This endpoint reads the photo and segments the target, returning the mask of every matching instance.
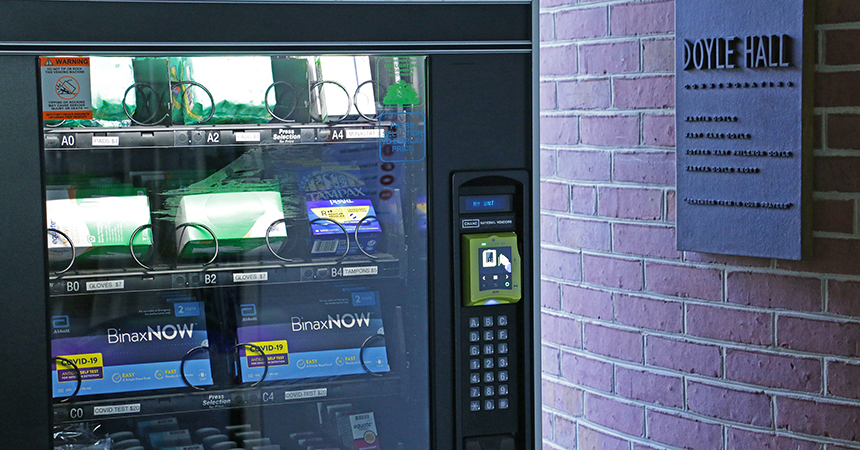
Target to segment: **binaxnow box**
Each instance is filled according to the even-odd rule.
[[[47,228],[61,231],[72,241],[77,260],[131,258],[129,244],[135,230],[150,223],[150,211],[148,198],[144,189],[119,189],[98,190],[52,189],[46,190]],[[48,232],[48,250],[51,255],[63,255],[69,253],[71,248],[67,239],[60,234]],[[151,231],[148,227],[140,230],[134,238],[135,252],[140,255],[148,254],[152,247]]]
[[[266,231],[271,225],[270,238],[285,238],[286,234],[284,223],[274,223],[284,218],[282,200],[279,192],[264,192],[242,192],[187,195],[180,200],[176,218],[176,241],[180,257],[211,256],[215,250],[213,238],[207,230],[197,224],[208,227],[218,240],[219,253],[242,253],[266,247]],[[269,240],[273,246],[281,240]]]
[[[356,450],[381,450],[378,434],[373,412],[349,415],[338,415],[338,429],[344,446]]]

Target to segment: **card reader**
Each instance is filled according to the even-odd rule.
[[[516,232],[506,232],[502,233],[474,234],[462,235],[462,262],[464,286],[463,306],[476,306],[517,303],[522,299],[521,284],[521,261],[518,249]]]

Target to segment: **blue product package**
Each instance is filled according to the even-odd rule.
[[[329,255],[354,254],[361,252],[358,245],[368,254],[373,253],[381,236],[382,230],[371,200],[365,199],[332,199],[307,202],[307,213],[311,226],[313,241],[311,253],[315,255]],[[347,238],[349,242],[349,249],[347,252]]]
[[[262,379],[268,361],[267,381],[361,374],[369,372],[383,373],[389,370],[378,291],[361,288],[343,289],[318,287],[293,298],[264,296],[254,302],[240,305],[237,331],[239,342],[253,344],[263,349],[266,357],[246,348],[240,349],[240,369],[243,382],[254,382]]]
[[[60,398],[72,395],[78,387],[78,376],[80,376],[80,389],[76,396],[118,393],[188,387],[179,372],[182,359],[186,358],[184,370],[187,381],[196,386],[212,385],[211,370],[207,351],[196,352],[186,357],[189,349],[209,343],[203,304],[190,298],[170,299],[136,296],[124,296],[120,299],[110,296],[99,296],[91,302],[76,300],[54,302],[51,317],[52,332],[51,349],[54,360],[52,372],[52,397]]]

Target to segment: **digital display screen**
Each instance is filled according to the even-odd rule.
[[[511,247],[494,247],[490,248],[479,248],[479,255],[480,261],[479,268],[479,290],[511,289],[512,283],[512,254]]]
[[[512,194],[498,194],[494,195],[466,196],[461,197],[461,206],[465,212],[507,212],[512,211]]]

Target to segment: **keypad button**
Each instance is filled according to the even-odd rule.
[[[508,338],[508,330],[506,329],[502,329],[498,331],[498,339],[501,340],[507,340]]]
[[[492,316],[484,316],[483,319],[483,326],[486,327],[493,327],[494,323],[494,317]]]
[[[478,387],[471,387],[470,390],[470,397],[475,398],[480,397],[480,388]]]
[[[498,405],[499,409],[508,409],[509,407],[509,400],[506,398],[501,398],[500,400],[499,398]]]
[[[506,343],[499,343],[498,346],[498,353],[501,354],[507,354],[508,352],[508,344]]]
[[[498,367],[500,368],[504,368],[508,367],[508,358],[506,357],[502,357],[498,358]]]
[[[484,339],[484,341],[493,341],[494,339],[494,331],[492,330],[485,330],[483,335]]]
[[[507,326],[508,322],[508,316],[506,315],[500,315],[499,317],[498,315],[497,322],[498,326]]]
[[[476,356],[480,355],[480,346],[478,345],[470,345],[470,356]]]
[[[486,383],[490,383],[494,382],[494,372],[485,372],[484,375],[484,382]]]
[[[481,367],[481,363],[479,359],[470,359],[470,369],[473,370],[479,370]]]
[[[495,365],[494,363],[495,363],[493,358],[484,358],[484,363],[483,365],[484,369],[493,369]]]
[[[490,411],[495,409],[495,401],[493,400],[485,400],[484,403],[484,408],[486,411]]]
[[[509,386],[505,384],[499,386],[499,390],[498,391],[500,396],[503,396],[508,395],[509,391]]]
[[[472,342],[479,342],[480,340],[480,333],[477,331],[470,331],[469,334],[469,341]]]
[[[475,411],[480,411],[481,409],[481,402],[479,401],[471,401],[470,404],[470,410],[474,412]]]
[[[504,370],[499,372],[499,381],[504,382],[508,380],[508,371],[504,371]]]
[[[484,396],[487,397],[491,397],[495,395],[495,390],[494,386],[485,386],[484,389]]]
[[[470,383],[473,384],[477,384],[481,382],[480,374],[478,373],[471,373],[470,376]]]
[[[480,319],[477,317],[470,317],[469,320],[469,328],[479,328],[480,326]]]
[[[492,355],[494,352],[494,348],[493,344],[485,344],[483,347],[484,356],[485,355]]]

